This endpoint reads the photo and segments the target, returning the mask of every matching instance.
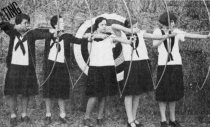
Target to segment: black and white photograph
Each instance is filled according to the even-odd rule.
[[[210,29],[210,0],[0,0],[0,11],[0,127],[210,127]]]

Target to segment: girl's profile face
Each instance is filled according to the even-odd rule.
[[[21,23],[15,26],[18,26],[16,27],[18,31],[22,32],[26,32],[28,29],[30,24],[28,20],[27,19],[23,19]]]
[[[98,28],[97,31],[101,33],[106,32],[106,28],[107,24],[106,20],[104,20],[98,24]]]
[[[55,28],[57,28],[60,30],[64,30],[64,22],[63,18],[59,18],[59,24],[58,26],[58,22],[55,26]],[[59,28],[57,27],[59,26]]]
[[[172,19],[171,22],[170,21],[171,24],[172,29],[175,25],[175,23]]]
[[[133,23],[133,28],[138,28],[138,23],[137,21],[134,25]]]

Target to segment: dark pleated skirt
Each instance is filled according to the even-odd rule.
[[[14,65],[12,64],[9,68],[6,75],[5,83],[4,94],[7,95],[12,95],[10,96],[17,95],[21,95],[27,97],[33,96],[38,94],[38,85],[35,71],[34,67],[18,65]]]
[[[151,75],[151,68],[149,60],[142,60],[138,61],[133,61],[132,64],[130,74],[126,85],[123,94],[123,96],[134,95],[140,95],[140,94],[149,92],[153,90],[153,83]],[[125,64],[125,68],[124,81],[126,80],[128,73],[130,62],[131,61],[126,61]],[[125,87],[124,86],[124,82],[122,87],[121,85],[121,88]]]
[[[168,65],[166,68],[166,70],[162,79],[160,83],[158,88],[157,88],[155,93],[157,102],[158,101],[165,102],[171,102],[180,100],[184,95],[184,87],[183,78],[182,65]],[[158,82],[164,69],[164,66],[158,66],[157,75],[157,80]]]
[[[118,92],[118,87],[116,77],[115,71],[115,67],[113,66],[108,66],[98,67],[90,66],[88,73],[88,81],[86,91],[86,95],[92,97],[103,97],[116,95]]]
[[[44,98],[59,99],[68,99],[70,94],[70,83],[68,71],[65,63],[62,63],[56,62],[55,66],[50,77],[47,81],[43,86],[43,96]],[[49,60],[47,62],[47,72],[45,76],[45,80],[49,74],[53,66],[54,62]]]

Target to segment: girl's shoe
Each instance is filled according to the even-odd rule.
[[[174,122],[170,121],[169,120],[169,125],[172,127],[181,127],[180,123],[179,122],[175,120]]]
[[[92,122],[91,123],[91,119],[84,119],[83,122],[84,127],[93,127],[94,126]]]
[[[136,125],[136,127],[143,127],[143,123],[142,125],[138,120],[134,120],[134,121]]]
[[[63,124],[69,123],[68,122],[68,121],[67,117],[61,118],[63,117],[59,117],[60,122]]]
[[[46,116],[44,120],[46,125],[52,124],[50,123],[52,122],[51,117],[47,116]]]
[[[13,127],[17,126],[17,118],[16,117],[14,118],[10,118],[10,126]]]
[[[165,121],[163,122],[159,122],[161,123],[161,127],[169,127],[168,123]]]
[[[102,125],[104,121],[103,119],[98,119],[96,120],[97,124],[97,125],[102,126]]]
[[[133,122],[129,123],[127,123],[127,127],[137,127],[136,123],[135,122],[134,120]]]
[[[23,122],[29,123],[30,121],[30,120],[29,116],[22,117],[22,115],[20,119],[22,123]]]

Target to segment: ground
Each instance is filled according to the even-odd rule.
[[[107,102],[105,114],[105,120],[104,127],[126,127],[126,116],[122,101],[117,97],[113,97],[108,99]],[[55,100],[52,107],[53,120],[52,124],[48,125],[48,127],[82,127],[82,122],[84,115],[84,108],[76,107],[77,105],[74,108],[71,103],[73,103],[70,99],[65,102],[67,103],[66,107],[68,119],[69,119],[69,123],[67,124],[60,124],[58,118],[58,106],[56,102]],[[152,103],[145,102],[149,97],[150,99],[152,95],[153,97],[153,93],[150,94],[144,95],[143,95],[140,100],[140,104],[138,112],[138,118],[144,125],[144,127],[158,127],[160,126],[159,121],[159,115],[156,102],[150,102]],[[31,120],[31,123],[29,124],[18,122],[18,126],[16,127],[47,127],[47,125],[44,125],[44,121],[43,121],[45,114],[45,110],[43,100],[39,97],[41,96],[38,96],[34,98],[31,98],[29,112]],[[186,113],[182,114],[180,112],[177,116],[177,120],[180,121],[182,126],[185,127],[210,127],[210,124],[201,123],[198,121],[198,117],[195,115],[189,115]],[[5,97],[1,97],[1,102],[0,103],[1,107],[0,112],[0,127],[10,127],[9,121],[9,117],[10,115],[8,106],[10,106],[5,102],[6,98]],[[96,111],[95,110],[92,116],[94,121],[96,117]],[[19,110],[18,111],[19,117],[21,109],[20,106],[18,106]],[[151,108],[155,106],[157,107],[155,108]],[[20,100],[17,101],[20,103]]]

